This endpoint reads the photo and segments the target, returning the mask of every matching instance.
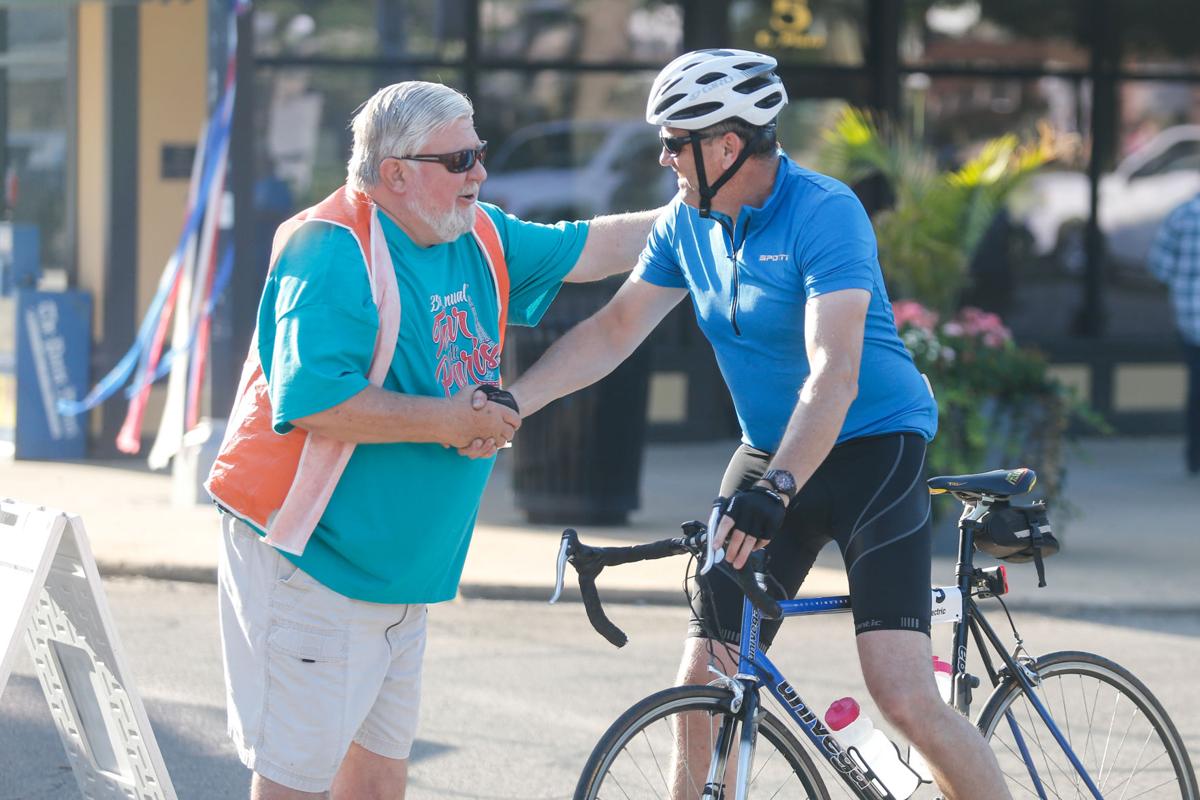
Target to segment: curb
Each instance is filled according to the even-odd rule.
[[[1200,605],[1125,603],[1115,603],[1110,600],[1010,600],[1005,601],[1011,611],[1061,618],[1132,617],[1152,615],[1195,618],[1200,615]],[[124,562],[100,562],[97,567],[103,578],[135,578],[205,584],[217,584],[216,567],[167,565],[163,564],[141,565]],[[474,582],[460,583],[457,600],[489,600],[548,603],[554,587]],[[598,587],[604,605],[663,606],[686,606],[681,585],[678,589],[611,587]],[[560,603],[582,604],[578,586],[569,585],[564,588]],[[1003,613],[998,605],[984,606],[985,612]]]

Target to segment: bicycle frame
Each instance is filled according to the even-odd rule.
[[[998,686],[1007,674],[1022,686],[1032,705],[1096,800],[1104,798],[1036,692],[1036,676],[1005,649],[1004,644],[972,597],[973,555],[975,523],[988,510],[984,501],[967,508],[959,522],[960,536],[956,576],[963,603],[961,620],[954,622],[952,692],[954,708],[969,718],[972,684],[967,668],[968,634],[974,639],[992,686]],[[746,598],[743,602],[742,630],[750,633],[741,637],[738,672],[733,679],[744,692],[745,719],[753,719],[757,709],[759,686],[766,686],[820,754],[851,791],[861,800],[896,800],[867,766],[866,770],[836,740],[815,711],[809,707],[759,646],[763,614]],[[780,601],[783,618],[851,611],[849,596],[830,596]],[[1035,764],[1010,710],[1005,715],[1034,786],[1043,800],[1048,798]],[[753,737],[743,728],[740,764],[750,763],[753,752]],[[745,775],[739,774],[735,791],[738,800],[745,796]],[[988,643],[999,656],[1004,668],[997,670],[988,652]]]

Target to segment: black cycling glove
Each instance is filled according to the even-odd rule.
[[[734,528],[740,530],[748,536],[761,540],[769,540],[778,532],[782,525],[786,512],[786,507],[778,494],[764,487],[756,486],[735,493],[730,500],[724,514],[734,520]]]
[[[509,408],[519,414],[520,410],[516,401],[511,393],[493,384],[483,384],[478,387],[479,391],[484,392],[487,397],[489,402],[495,402]]]

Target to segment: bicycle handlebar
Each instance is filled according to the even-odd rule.
[[[765,570],[765,552],[756,551],[741,570],[736,570],[719,560],[723,555],[723,549],[712,550],[707,533],[708,527],[696,520],[683,525],[684,535],[639,545],[620,547],[596,547],[583,544],[574,529],[565,529],[562,535],[556,567],[556,587],[550,603],[555,603],[560,597],[564,586],[566,565],[568,561],[576,570],[581,594],[588,618],[594,629],[616,647],[622,647],[628,642],[628,636],[606,616],[596,584],[596,578],[605,567],[672,556],[688,552],[702,559],[700,574],[705,574],[715,563],[733,579],[759,611],[768,619],[778,619],[783,615],[779,603],[771,597],[760,580]],[[714,517],[719,518],[719,509],[714,508]]]

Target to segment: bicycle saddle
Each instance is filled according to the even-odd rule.
[[[1024,467],[1009,470],[1001,469],[981,473],[952,476],[941,476],[928,479],[928,484],[931,494],[952,493],[956,495],[987,495],[1000,498],[1027,493],[1033,488],[1038,478],[1034,470]]]

